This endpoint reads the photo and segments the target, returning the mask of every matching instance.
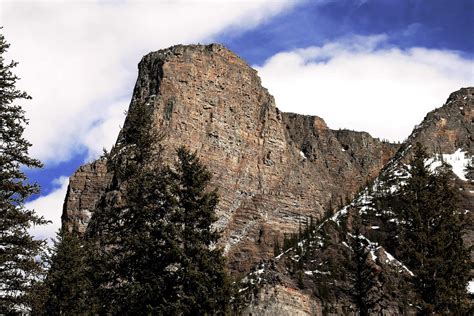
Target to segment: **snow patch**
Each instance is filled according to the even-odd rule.
[[[340,210],[335,213],[331,218],[331,220],[335,222],[339,225],[340,224],[339,219],[341,217],[347,214],[347,207],[349,206],[345,206]]]
[[[467,181],[467,178],[465,176],[465,170],[468,165],[472,160],[473,157],[466,153],[462,149],[458,149],[452,154],[448,154],[436,155],[436,157],[428,159],[426,164],[432,172],[437,168],[441,166],[443,161],[450,165],[452,168],[452,170],[458,178],[464,181]]]
[[[346,247],[350,249],[353,249],[344,241],[341,243]]]
[[[467,287],[467,292],[470,294],[474,294],[474,280],[470,280]]]
[[[310,275],[311,276],[315,274],[330,275],[331,275],[331,272],[329,271],[322,271],[318,270],[314,270],[312,271],[307,271],[303,272],[307,275]]]
[[[414,273],[406,267],[406,266],[396,259],[389,253],[384,249],[383,249],[387,257],[387,259],[386,263],[389,263],[400,267],[407,272],[408,272],[409,275],[413,277],[414,275]],[[403,271],[398,271],[401,272]]]

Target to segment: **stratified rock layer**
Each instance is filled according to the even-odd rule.
[[[348,197],[353,196],[366,181],[374,177],[396,150],[397,146],[381,142],[367,134],[349,131],[334,131],[328,128],[321,118],[282,113],[275,106],[274,99],[262,85],[256,71],[222,45],[194,46],[176,46],[148,54],[140,61],[138,78],[133,95],[130,112],[135,104],[144,103],[153,108],[155,126],[163,137],[162,143],[168,161],[173,160],[175,148],[182,144],[197,152],[202,162],[207,165],[213,175],[213,185],[219,189],[220,201],[218,208],[219,221],[217,227],[223,231],[222,243],[228,255],[230,267],[235,271],[247,271],[256,262],[271,255],[275,238],[281,238],[285,232],[294,232],[300,223],[310,216],[318,218],[328,206],[335,207]],[[82,231],[109,179],[104,160],[80,168],[72,177],[64,208],[63,220],[66,226],[79,222]],[[126,119],[124,129],[128,128]]]

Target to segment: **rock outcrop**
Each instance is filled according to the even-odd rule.
[[[213,174],[213,185],[219,189],[218,222],[217,228],[223,231],[222,244],[225,248],[232,271],[247,272],[256,262],[272,257],[274,240],[296,230],[299,224],[310,216],[318,219],[329,206],[335,208],[356,193],[369,180],[373,179],[397,149],[398,145],[382,142],[365,133],[349,131],[334,131],[328,128],[321,118],[280,112],[276,107],[274,99],[261,84],[257,72],[236,55],[221,45],[206,45],[176,46],[148,54],[140,62],[137,82],[134,90],[130,108],[139,103],[153,108],[153,122],[162,139],[166,159],[171,162],[176,147],[183,145],[196,152]],[[69,227],[76,222],[82,231],[110,177],[107,173],[105,160],[81,167],[72,177],[64,206],[63,223]],[[128,128],[126,119],[123,129]]]
[[[404,148],[419,142],[422,143],[430,153],[435,154],[443,153],[444,154],[451,154],[460,149],[473,155],[474,151],[474,109],[473,105],[474,95],[474,88],[464,88],[452,93],[446,101],[445,105],[428,113],[421,124],[416,127],[406,142]]]
[[[81,232],[85,231],[99,198],[105,191],[111,177],[107,170],[107,165],[105,159],[100,159],[92,163],[80,167],[69,179],[69,184],[63,207],[62,220],[63,227],[67,227],[70,231],[74,227]]]

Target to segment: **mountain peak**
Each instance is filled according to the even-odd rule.
[[[436,153],[451,154],[460,149],[464,150],[472,155],[474,153],[473,140],[474,131],[472,123],[474,120],[474,87],[467,87],[451,93],[445,104],[443,106],[432,111],[427,114],[421,124],[417,125],[405,144],[401,150],[402,152],[405,148],[418,142],[422,143],[430,153]]]
[[[179,45],[147,54],[139,63],[139,71],[130,106],[130,114],[138,104],[147,106],[152,116],[153,126],[162,137],[163,157],[168,164],[174,160],[176,147],[183,145],[197,154],[213,175],[212,185],[219,189],[220,199],[217,209],[217,228],[223,231],[222,243],[228,256],[230,268],[235,271],[248,271],[253,264],[272,255],[274,238],[283,239],[283,234],[293,232],[310,216],[320,218],[328,206],[335,207],[347,198],[353,196],[369,179],[374,178],[397,147],[366,135],[341,134],[328,128],[321,118],[280,112],[276,107],[274,99],[262,85],[256,71],[224,46],[217,44],[205,45]],[[63,218],[66,224],[79,220],[86,222],[93,212],[93,204],[104,192],[110,172],[103,172],[103,162],[97,162],[89,167],[82,168],[73,176],[65,205]],[[127,118],[123,126],[122,136],[135,123]],[[116,148],[127,144],[126,138],[119,136]],[[113,154],[121,154],[118,148]],[[81,202],[82,195],[87,201]]]
[[[453,102],[459,100],[465,100],[474,98],[474,87],[464,87],[466,88],[462,88],[456,91],[451,93],[446,103],[448,104],[451,102]]]

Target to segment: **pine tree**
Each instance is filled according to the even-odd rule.
[[[415,274],[413,282],[416,289],[423,301],[422,306],[424,313],[446,313],[463,314],[466,300],[466,290],[470,267],[469,253],[463,244],[460,218],[460,214],[456,206],[457,202],[457,192],[453,186],[449,167],[445,165],[434,172],[430,171],[426,165],[427,155],[423,147],[418,143],[414,150],[414,155],[410,163],[410,176],[391,202],[392,209],[399,214],[403,225],[400,225],[400,251],[402,260],[411,270]]]
[[[380,298],[380,293],[378,293],[376,275],[370,263],[370,252],[367,245],[364,243],[364,239],[361,238],[361,224],[359,218],[355,218],[353,224],[353,235],[349,242],[352,251],[346,266],[347,273],[351,283],[350,293],[354,300],[361,316],[368,315],[371,308],[374,308]]]
[[[109,312],[123,314],[169,314],[198,315],[228,312],[231,298],[231,287],[225,268],[225,262],[221,250],[215,247],[220,234],[211,228],[216,219],[214,210],[217,204],[217,191],[206,192],[206,188],[210,179],[210,173],[201,165],[196,156],[181,148],[178,152],[178,162],[174,171],[155,164],[141,170],[139,174],[127,179],[124,205],[105,205],[103,210],[98,210],[98,217],[94,218],[95,231],[100,235],[95,238],[96,246],[91,265],[96,272],[92,282],[99,288],[98,297],[101,307],[100,312]]]
[[[91,278],[99,305],[98,313],[126,314],[152,314],[175,315],[213,314],[226,311],[230,301],[230,287],[221,250],[215,247],[220,234],[211,227],[215,220],[215,209],[217,202],[217,192],[207,190],[210,174],[194,155],[182,148],[177,151],[177,163],[173,169],[166,166],[161,156],[162,149],[159,145],[160,137],[153,132],[152,109],[138,103],[133,105],[127,119],[130,127],[122,131],[118,144],[109,157],[109,168],[114,175],[111,185],[99,204],[88,227],[87,238],[91,241],[92,256],[90,256]]]
[[[90,309],[93,304],[90,299],[90,294],[92,290],[91,284],[88,278],[88,273],[86,264],[88,252],[87,245],[79,235],[76,230],[69,232],[61,228],[54,243],[54,248],[50,260],[50,268],[44,283],[44,290],[47,294],[43,311],[46,315],[63,315],[68,314],[77,315],[81,314]]]
[[[177,280],[176,267],[181,252],[179,240],[175,227],[169,222],[177,207],[177,199],[170,194],[171,171],[163,165],[160,146],[153,146],[160,141],[152,126],[152,109],[145,104],[138,102],[132,105],[127,118],[126,129],[122,130],[117,144],[109,156],[107,168],[113,172],[113,178],[109,188],[99,203],[88,226],[86,236],[91,245],[88,265],[91,271],[90,278],[95,290],[94,298],[98,301],[98,313],[127,314],[176,314],[178,298],[174,289]]]
[[[225,261],[221,249],[216,247],[220,235],[212,226],[216,221],[215,209],[218,202],[217,190],[208,191],[207,188],[211,179],[211,173],[200,162],[196,155],[182,147],[177,150],[178,160],[174,174],[174,183],[173,192],[178,201],[178,210],[171,220],[180,232],[182,239],[183,256],[180,260],[181,267],[178,271],[179,278],[179,295],[182,308],[181,312],[187,315],[197,315],[223,313],[229,310],[229,303],[232,295],[232,291],[225,267]]]
[[[0,281],[0,314],[7,314],[28,308],[28,292],[32,287],[42,271],[41,265],[34,258],[41,254],[45,243],[43,240],[34,240],[27,230],[33,225],[40,225],[48,223],[44,219],[36,215],[34,211],[25,209],[24,204],[27,198],[39,191],[38,185],[27,184],[26,175],[21,171],[21,167],[38,168],[42,166],[41,162],[28,156],[28,150],[31,145],[27,140],[23,138],[24,126],[27,122],[22,108],[13,103],[17,100],[31,98],[24,92],[17,90],[15,86],[18,77],[12,73],[12,69],[18,64],[13,61],[7,63],[4,58],[4,53],[8,50],[9,46],[2,34],[0,34]]]

